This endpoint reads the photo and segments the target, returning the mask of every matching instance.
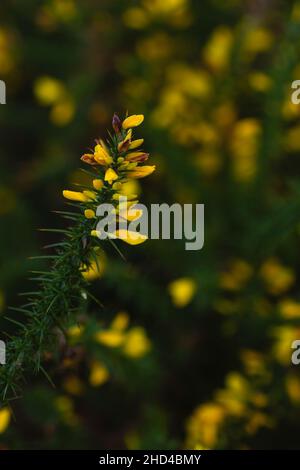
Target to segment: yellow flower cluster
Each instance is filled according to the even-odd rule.
[[[133,327],[128,329],[129,318],[127,314],[123,312],[120,312],[113,321],[110,328],[97,332],[95,336],[96,342],[110,348],[121,348],[123,353],[130,358],[138,358],[142,357],[150,350],[151,344],[143,328],[141,327]]]
[[[92,340],[97,344],[109,349],[116,349],[123,355],[133,360],[143,358],[151,349],[151,343],[143,327],[137,326],[129,327],[129,315],[125,312],[118,312],[108,328],[100,329],[93,333]],[[103,362],[97,359],[93,359],[90,363],[89,372],[89,382],[91,386],[98,387],[107,382],[110,378],[111,374],[109,370]],[[76,376],[72,375],[64,382],[64,387],[67,392],[73,395],[81,395],[84,390],[84,385]],[[86,330],[84,326],[73,325],[68,330],[68,335],[72,343],[80,342]]]
[[[272,428],[274,424],[274,420],[266,413],[266,408],[268,404],[268,396],[256,389],[250,381],[238,372],[232,372],[227,375],[224,388],[217,391],[213,402],[204,403],[195,409],[187,424],[188,437],[187,444],[188,448],[218,448],[218,444],[224,437],[224,427],[227,421],[239,421],[246,434],[251,435],[255,434],[258,429],[265,427]],[[256,369],[256,376],[258,372]]]
[[[95,177],[92,183],[93,187],[89,190],[77,191],[64,190],[63,195],[66,199],[82,203],[85,217],[91,220],[92,227],[91,236],[98,236],[98,232],[95,229],[97,223],[96,218],[96,210],[98,205],[105,202],[113,203],[115,207],[116,213],[121,218],[128,220],[133,220],[138,219],[141,215],[141,211],[134,210],[134,206],[138,203],[137,195],[133,194],[126,194],[127,200],[125,208],[119,200],[124,194],[123,187],[130,181],[148,176],[155,171],[155,166],[140,165],[149,158],[149,154],[139,149],[145,140],[141,139],[133,139],[133,129],[141,124],[144,119],[144,115],[132,115],[125,118],[122,123],[120,119],[115,113],[112,122],[114,133],[110,140],[106,143],[102,140],[97,141],[93,153],[84,154],[80,159],[95,169]],[[144,242],[147,237],[125,230],[117,230],[114,235],[133,246]]]

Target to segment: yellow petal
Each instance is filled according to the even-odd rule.
[[[112,182],[118,179],[118,176],[116,172],[111,168],[110,168],[107,170],[106,171],[104,179],[106,181],[110,184],[114,183]]]
[[[185,307],[192,299],[195,293],[196,289],[196,284],[194,280],[186,277],[187,278],[181,278],[174,281],[169,285],[169,292],[171,296],[173,302],[176,307],[181,308]]]
[[[97,196],[97,194],[93,191],[88,190],[84,190],[83,193],[85,197],[86,195],[87,200],[95,200]]]
[[[106,382],[109,378],[109,372],[107,368],[101,363],[97,361],[94,361],[91,366],[89,380],[91,385],[94,386],[99,386]]]
[[[122,125],[123,129],[127,129],[139,126],[144,120],[144,116],[142,115],[133,115],[128,117],[124,120]]]
[[[10,420],[10,412],[8,408],[6,407],[1,409],[0,410],[0,434],[4,432],[7,428],[9,424]]]
[[[102,232],[96,230],[92,230],[91,232],[91,236],[96,237],[100,237],[100,233]]]
[[[145,242],[148,239],[147,236],[141,234],[136,232],[134,232],[127,230],[122,229],[120,230],[116,230],[114,235],[118,238],[131,245],[138,245]]]
[[[101,190],[104,184],[104,182],[100,179],[94,179],[93,182],[93,186],[96,190],[100,191],[98,190]]]
[[[83,193],[74,191],[64,190],[63,193],[63,195],[66,199],[79,202],[87,202],[89,198]]]
[[[82,382],[74,375],[72,375],[68,377],[63,381],[63,386],[64,390],[72,395],[79,396],[83,394],[84,390],[84,386]]]
[[[69,327],[67,331],[68,336],[74,339],[78,339],[82,334],[84,330],[84,327],[81,325],[73,325]]]
[[[111,327],[114,330],[122,331],[126,329],[129,323],[129,317],[127,313],[125,312],[119,312],[112,322]]]
[[[87,219],[91,219],[95,217],[95,213],[94,211],[90,209],[86,209],[84,212],[84,214]]]
[[[141,209],[135,209],[133,205],[132,207],[126,208],[119,211],[119,216],[129,221],[133,221],[138,219],[142,216],[143,212],[143,210]]]
[[[139,166],[128,172],[128,177],[135,178],[142,178],[147,176],[151,174],[155,171],[156,167],[157,166],[153,165],[151,166]]]
[[[95,334],[95,340],[99,343],[106,345],[104,346],[112,347],[112,348],[121,346],[124,340],[124,336],[122,332],[117,330],[103,330]]]
[[[140,327],[134,327],[127,333],[125,342],[123,348],[124,353],[128,356],[134,358],[138,358],[142,357],[150,350],[151,344],[146,334],[144,329]]]
[[[113,160],[111,156],[109,155],[108,151],[104,145],[103,142],[101,146],[101,144],[97,144],[95,147],[94,156],[95,161],[101,165],[107,165],[111,164]]]
[[[137,148],[143,144],[144,140],[145,139],[139,139],[132,141],[129,147],[130,150]]]

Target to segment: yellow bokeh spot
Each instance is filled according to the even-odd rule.
[[[191,278],[185,277],[186,278],[181,278],[174,281],[169,284],[168,289],[173,303],[177,308],[182,308],[189,304],[194,296],[195,292],[196,292],[197,286],[196,282]]]
[[[277,295],[281,294],[285,292],[294,284],[295,280],[295,275],[292,269],[284,266],[275,258],[271,258],[266,261],[263,264],[260,271],[261,278],[262,278],[265,284],[267,291],[272,294]]]
[[[119,347],[123,344],[124,340],[124,335],[121,331],[115,330],[102,330],[104,331],[100,331],[95,334],[95,340],[99,343],[100,343],[108,347],[113,347],[111,348]]]
[[[297,302],[291,299],[283,299],[279,304],[279,311],[282,317],[287,318],[285,319],[298,318],[300,317],[300,302]]]
[[[59,80],[53,77],[48,76],[44,76],[37,79],[34,85],[34,93],[39,102],[43,105],[50,105],[54,104],[63,98],[66,92],[64,84]]]
[[[114,330],[122,331],[126,329],[128,327],[129,321],[129,317],[127,313],[125,312],[119,312],[114,319],[111,324],[111,328]]]
[[[84,388],[83,384],[79,379],[79,378],[74,375],[73,375],[66,378],[63,383],[63,387],[65,391],[73,395],[78,396],[82,395],[84,390]]]
[[[220,286],[224,289],[229,290],[233,290],[233,291],[242,289],[246,284],[250,278],[253,272],[252,268],[246,261],[239,259],[232,260],[227,270],[221,273],[220,278]]]
[[[292,403],[297,404],[295,405],[300,405],[300,377],[293,373],[289,373],[286,378],[285,383],[287,393]]]
[[[10,420],[11,415],[9,410],[6,406],[5,408],[0,409],[0,434],[4,432],[7,428],[9,426]]]
[[[54,124],[58,126],[64,126],[70,123],[72,120],[75,114],[75,107],[74,102],[70,99],[64,99],[64,100],[56,104],[52,109],[50,113],[50,118],[53,123]]]
[[[139,358],[143,356],[150,351],[151,344],[146,334],[144,329],[140,327],[134,327],[128,331],[127,335],[126,335],[124,344],[123,348],[124,354],[132,358]]]
[[[90,370],[89,381],[92,386],[100,386],[102,385],[109,380],[109,376],[110,376],[108,369],[101,363],[97,361],[94,361],[91,366]]]
[[[224,70],[229,64],[230,55],[233,41],[233,36],[232,32],[228,27],[224,26],[219,26],[213,33],[209,41],[203,50],[203,56],[204,60],[213,70],[220,71]]]

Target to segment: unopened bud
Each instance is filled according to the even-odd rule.
[[[120,119],[116,113],[113,116],[112,122],[112,126],[117,135],[118,134],[120,133],[122,128],[122,124]]]

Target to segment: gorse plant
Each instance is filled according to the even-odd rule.
[[[36,257],[52,261],[52,265],[49,271],[34,271],[35,275],[33,279],[38,282],[38,288],[34,291],[23,293],[28,299],[27,303],[20,308],[13,309],[29,318],[24,324],[14,319],[9,319],[20,327],[20,333],[10,339],[7,346],[6,365],[0,368],[0,388],[3,402],[19,396],[26,371],[41,371],[50,379],[42,364],[43,356],[46,351],[53,349],[53,345],[57,344],[57,334],[58,328],[64,333],[71,315],[74,315],[89,296],[94,300],[98,301],[88,290],[88,281],[83,274],[99,261],[98,252],[105,242],[98,239],[96,210],[99,205],[105,203],[113,204],[118,220],[131,220],[140,216],[140,211],[134,212],[134,205],[138,202],[135,194],[127,195],[127,203],[119,202],[123,193],[124,184],[133,179],[145,177],[155,171],[155,166],[140,165],[148,159],[149,154],[139,150],[143,143],[143,139],[133,140],[133,129],[143,122],[143,115],[128,116],[122,123],[115,113],[112,123],[113,131],[106,142],[101,140],[97,141],[93,153],[83,155],[81,159],[90,167],[87,172],[92,179],[91,187],[82,187],[80,191],[64,190],[63,194],[71,206],[75,206],[80,210],[58,212],[73,223],[66,229],[45,229],[46,231],[63,233],[63,241],[45,247],[54,250],[54,254]],[[121,229],[114,232],[114,238],[119,238],[130,244],[138,244],[144,242],[147,237]],[[116,247],[113,240],[108,240]]]

